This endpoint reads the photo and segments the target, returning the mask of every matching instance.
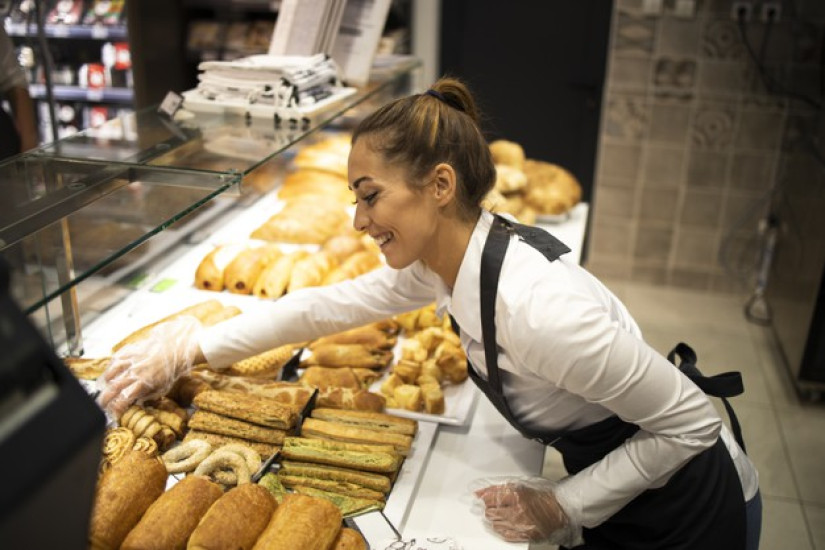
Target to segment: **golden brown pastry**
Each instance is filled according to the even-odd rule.
[[[263,460],[267,459],[281,448],[277,445],[267,444],[235,437],[205,432],[191,428],[187,433],[183,440],[184,443],[197,439],[206,441],[216,448],[229,444],[241,444],[250,447],[260,454]]]
[[[282,255],[279,247],[272,244],[266,244],[261,246],[247,249],[241,252],[227,265],[224,275],[224,282],[226,289],[230,292],[238,294],[251,294],[254,286],[261,273],[266,266]]]
[[[295,346],[291,345],[284,345],[240,361],[233,364],[226,370],[226,374],[234,376],[246,376],[266,378],[276,376],[281,369],[293,356],[295,352]]]
[[[323,282],[324,285],[328,285],[354,278],[378,268],[382,265],[379,257],[373,251],[361,251],[354,254],[345,260],[337,267],[327,274]]]
[[[318,489],[311,487],[296,486],[293,490],[300,494],[321,498],[327,500],[336,505],[344,516],[357,515],[372,511],[382,510],[385,504],[384,501],[368,499],[358,498],[338,493]]]
[[[330,550],[369,550],[363,536],[357,531],[353,529],[344,527],[341,530],[338,537]]]
[[[503,164],[495,164],[496,174],[496,180],[494,186],[495,189],[504,195],[518,193],[524,190],[527,185],[527,177],[521,169]]]
[[[294,489],[298,487],[309,487],[332,492],[357,498],[361,498],[381,501],[385,501],[385,494],[381,492],[350,482],[325,479],[321,479],[309,476],[293,476],[279,470],[278,475],[279,479],[284,486],[290,489]]]
[[[445,413],[445,403],[443,391],[438,383],[432,384],[420,385],[424,404],[424,411],[429,414],[435,414],[440,415]]]
[[[210,390],[198,394],[192,402],[199,408],[207,411],[267,427],[281,429],[290,429],[296,424],[297,414],[294,409],[268,398],[246,394]]]
[[[188,539],[203,516],[215,501],[224,493],[220,486],[202,477],[193,475],[184,478],[158,498],[149,508],[135,527],[131,530],[121,546],[121,550],[185,550]]]
[[[351,483],[366,487],[385,494],[390,491],[392,484],[390,479],[387,475],[319,464],[287,460],[283,460],[278,473],[290,476],[303,477]]]
[[[329,254],[323,251],[319,251],[295,263],[291,275],[287,290],[288,293],[304,288],[318,286],[322,285],[325,277],[336,265],[336,260]]]
[[[330,254],[340,263],[354,254],[358,252],[364,251],[366,247],[363,240],[354,235],[346,234],[334,236],[326,241],[322,246],[322,250]]]
[[[201,321],[204,326],[213,326],[238,315],[240,315],[241,311],[237,306],[227,306],[219,310],[204,316]]]
[[[422,392],[419,386],[408,384],[403,384],[393,389],[393,396],[398,407],[404,409],[412,411],[421,411],[424,404]]]
[[[284,458],[296,461],[317,463],[346,468],[386,474],[392,474],[397,471],[400,466],[402,458],[391,444],[362,444],[303,437],[286,437],[281,452]]]
[[[188,315],[196,317],[200,320],[209,315],[225,308],[218,300],[208,300],[183,309],[135,331],[119,342],[112,348],[112,352],[115,352],[125,345],[146,338],[154,327],[159,324],[173,319],[182,316]]]
[[[568,211],[580,201],[582,192],[581,185],[570,172],[558,165],[538,160],[528,159],[525,163],[524,171],[528,179],[528,186],[525,196],[526,201],[540,213],[549,214],[561,214]]]
[[[251,238],[269,241],[302,244],[321,244],[342,230],[349,221],[349,215],[339,202],[325,197],[309,196],[295,199],[287,202],[281,211],[271,217],[251,234]]]
[[[117,462],[133,449],[136,439],[134,433],[126,427],[119,427],[118,428],[108,429],[104,435],[102,447],[102,461],[101,468],[104,470],[109,468],[113,464]]]
[[[308,418],[303,421],[301,432],[304,436],[351,443],[378,444],[390,444],[401,454],[407,454],[412,446],[412,437],[408,435],[359,427],[352,425],[330,421]]]
[[[299,250],[282,256],[267,266],[261,273],[253,288],[253,294],[258,297],[274,299],[283,295],[286,291],[289,284],[294,266],[299,261],[309,256],[309,252],[305,250]]]
[[[97,358],[64,357],[63,361],[69,369],[78,379],[89,380],[93,380],[99,377],[108,367],[111,361],[111,357]]]
[[[278,197],[283,200],[288,201],[297,197],[303,197],[308,195],[321,196],[333,199],[344,204],[352,203],[355,195],[349,190],[346,178],[332,173],[311,169],[301,169],[287,175],[278,193]]]
[[[504,164],[518,169],[522,169],[525,163],[525,153],[522,147],[518,143],[506,140],[498,139],[489,144],[489,149],[495,164]]]
[[[354,344],[363,346],[369,349],[391,349],[395,346],[397,339],[394,334],[389,334],[372,325],[368,325],[320,338],[310,343],[308,347],[311,349],[324,345],[331,344]]]
[[[164,491],[168,473],[161,462],[140,452],[133,451],[128,453],[103,473],[98,482],[90,521],[89,538],[90,548],[97,550],[117,550],[132,529],[150,506]]]
[[[119,420],[120,425],[129,429],[134,433],[136,437],[146,437],[154,440],[162,451],[169,448],[176,438],[174,431],[168,426],[160,423],[149,413],[139,406],[134,405],[127,409]]]
[[[341,410],[318,407],[311,412],[311,418],[333,422],[337,422],[355,427],[367,428],[373,430],[414,436],[419,428],[416,420],[401,417],[386,413],[378,413],[363,411]]]
[[[188,421],[191,429],[249,440],[274,445],[280,445],[283,441],[287,430],[262,426],[249,422],[217,414],[204,410],[197,410]],[[239,396],[243,394],[234,394]]]
[[[195,286],[200,289],[221,292],[224,287],[224,273],[227,266],[245,247],[243,244],[228,244],[218,245],[205,256],[198,266],[195,273]]]
[[[356,375],[353,369],[346,367],[333,367],[311,366],[305,369],[299,380],[302,385],[316,387],[323,391],[332,388],[347,388],[355,390],[364,389],[364,385],[360,378]]]
[[[275,500],[267,489],[257,484],[244,484],[229,490],[214,503],[200,521],[189,540],[186,550],[250,550],[269,522],[276,507]]]
[[[348,388],[341,388],[333,387],[320,390],[316,403],[317,406],[331,408],[380,412],[384,410],[386,406],[386,399],[381,395],[362,389],[355,390]]]
[[[286,495],[282,503],[278,505],[269,523],[254,546],[254,550],[329,550],[339,533],[343,518],[339,509],[329,501],[300,494],[292,493]]]
[[[327,344],[312,346],[312,354],[306,359],[302,361],[302,365],[307,366],[319,365],[330,367],[339,366],[343,367],[377,369],[386,367],[393,358],[392,350],[372,349],[356,344]]]

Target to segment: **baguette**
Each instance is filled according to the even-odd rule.
[[[357,498],[364,498],[375,500],[383,501],[385,497],[384,493],[349,482],[315,478],[306,476],[295,476],[279,471],[278,476],[284,486],[291,489],[298,487],[309,487],[337,493]]]
[[[194,439],[200,439],[206,441],[216,448],[229,444],[240,444],[245,445],[253,449],[261,455],[262,460],[266,460],[280,449],[278,445],[267,444],[241,438],[201,431],[200,430],[190,429],[186,436],[184,437],[183,442],[187,442]]]
[[[342,514],[336,506],[327,500],[300,494],[292,493],[286,495],[283,501],[276,509],[269,523],[254,546],[254,550],[328,550],[335,541],[342,526]]]
[[[267,489],[253,483],[238,486],[228,491],[214,503],[203,517],[189,539],[187,550],[222,550],[227,549],[248,550],[252,548],[258,538],[269,522],[276,507],[276,501]]]
[[[317,440],[313,440],[305,438],[287,437],[284,442],[281,452],[284,457],[292,460],[310,462],[380,473],[395,473],[401,465],[401,458],[392,447],[384,446],[381,451],[372,450],[376,446],[344,444],[340,442]]]
[[[224,493],[220,486],[200,476],[187,476],[158,498],[149,508],[124,541],[121,550],[185,550],[187,541],[200,520],[212,504]]]
[[[341,512],[343,516],[355,515],[383,509],[385,504],[383,501],[358,498],[310,487],[303,487],[299,486],[294,489],[296,493],[325,499],[336,505]]]
[[[293,408],[268,398],[246,394],[210,390],[199,393],[192,402],[200,409],[260,425],[272,428],[285,429],[290,429],[296,424],[298,415]]]
[[[417,421],[388,414],[363,411],[345,411],[327,408],[316,408],[311,412],[311,417],[316,419],[335,422],[375,430],[414,436],[417,430],[418,425]]]
[[[292,476],[300,476],[326,480],[341,481],[355,484],[387,494],[391,488],[391,480],[387,476],[380,474],[305,462],[297,462],[289,460],[282,460],[279,473]]]
[[[345,442],[375,444],[392,444],[399,453],[406,455],[412,446],[412,437],[408,435],[373,430],[365,428],[357,427],[335,422],[331,422],[314,418],[306,418],[302,426],[302,435],[311,436]]]
[[[282,444],[287,432],[283,430],[265,427],[229,417],[224,416],[207,411],[199,410],[194,413],[189,421],[190,428],[207,432],[255,441],[272,445],[278,445]]]

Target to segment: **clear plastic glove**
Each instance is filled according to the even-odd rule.
[[[509,478],[496,480],[479,480],[470,487],[474,495],[482,505],[485,522],[497,535],[509,542],[537,542],[542,541],[558,543],[568,540],[568,519],[563,509],[556,499],[554,492],[555,482],[542,478]]]
[[[191,370],[195,359],[199,354],[198,335],[202,328],[199,320],[192,316],[182,316],[155,326],[146,338],[123,346],[114,354],[110,365],[98,380],[99,397],[98,401],[102,408],[114,418],[118,418],[134,403],[161,397],[169,391],[177,379]]]

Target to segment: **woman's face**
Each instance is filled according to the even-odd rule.
[[[408,176],[403,167],[386,163],[380,153],[376,152],[369,147],[369,136],[362,136],[354,145],[349,155],[348,170],[349,185],[356,197],[355,229],[367,232],[381,249],[388,265],[396,269],[401,269],[420,259],[426,260],[427,251],[436,231],[439,208],[433,192],[434,185],[428,184],[420,188],[408,184]]]

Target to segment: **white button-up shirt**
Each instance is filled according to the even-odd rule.
[[[662,486],[687,460],[716,443],[720,433],[736,464],[747,500],[755,495],[758,485],[755,469],[731,437],[707,396],[671,363],[642,340],[641,331],[622,303],[600,282],[580,266],[563,258],[551,263],[539,252],[513,235],[502,266],[495,315],[499,367],[506,381],[505,396],[515,417],[528,428],[555,432],[587,426],[614,414],[641,427],[638,432],[595,464],[559,482],[556,494],[573,523],[589,528],[600,524],[645,490]],[[205,331],[199,341],[209,364],[217,368],[284,343],[305,341],[412,310],[436,301],[439,314],[451,313],[461,328],[460,339],[471,363],[486,378],[479,295],[480,259],[493,216],[485,210],[476,225],[452,290],[420,261],[400,271],[386,267],[336,285],[303,290],[281,298],[265,311],[240,316]]]

